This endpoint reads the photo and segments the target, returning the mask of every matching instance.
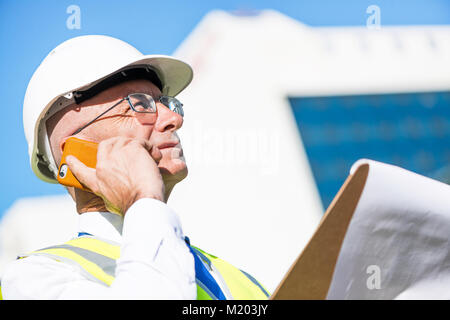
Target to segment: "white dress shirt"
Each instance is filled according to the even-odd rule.
[[[196,299],[197,291],[195,277],[194,259],[185,242],[178,216],[163,202],[149,198],[137,200],[129,209],[124,217],[108,212],[89,212],[81,214],[79,218],[79,232],[85,232],[104,239],[121,243],[121,255],[117,262],[115,278],[110,287],[87,279],[77,266],[60,262],[45,256],[31,256],[24,259],[16,260],[7,266],[2,278],[2,293],[4,299]]]

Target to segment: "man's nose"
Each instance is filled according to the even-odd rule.
[[[168,131],[174,131],[182,127],[183,121],[183,117],[177,113],[172,111],[160,102],[157,105],[158,118],[156,119],[155,129],[161,132]]]

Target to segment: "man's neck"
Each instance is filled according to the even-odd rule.
[[[69,193],[72,197],[76,204],[76,209],[79,214],[87,212],[107,212],[106,207],[102,198],[90,192],[84,191],[80,189],[74,188],[67,188]]]
[[[94,194],[94,193],[71,187],[67,187],[68,192],[72,197],[76,204],[76,211],[80,214],[87,212],[108,212],[108,211],[102,198]],[[176,183],[171,184],[166,182],[165,195],[166,202],[169,197],[172,190]]]

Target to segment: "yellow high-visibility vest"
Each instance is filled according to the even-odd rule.
[[[109,287],[115,278],[116,261],[120,255],[120,246],[119,244],[97,238],[93,236],[82,236],[73,239],[63,244],[41,249],[18,258],[24,258],[34,255],[41,255],[49,257],[63,263],[73,264],[79,267],[81,272],[88,278]],[[196,262],[196,268],[201,267],[203,272],[209,272],[211,279],[217,279],[216,285],[214,282],[212,288],[221,288],[217,291],[211,290],[211,283],[205,283],[205,277],[201,278],[196,272],[197,294],[197,300],[204,300],[230,299],[245,300],[256,300],[267,299],[269,295],[268,291],[255,279],[247,273],[216,257],[188,244]],[[0,289],[0,300],[1,298],[1,287]],[[213,273],[217,277],[212,277]]]

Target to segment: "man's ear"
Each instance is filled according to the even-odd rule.
[[[59,149],[61,156],[63,153],[63,149],[64,151],[65,144],[68,138],[72,137],[70,136],[68,136],[62,139],[61,140],[59,144]]]
[[[65,144],[68,137],[65,138],[60,141],[59,147],[59,151],[61,152],[62,155],[64,148]]]

